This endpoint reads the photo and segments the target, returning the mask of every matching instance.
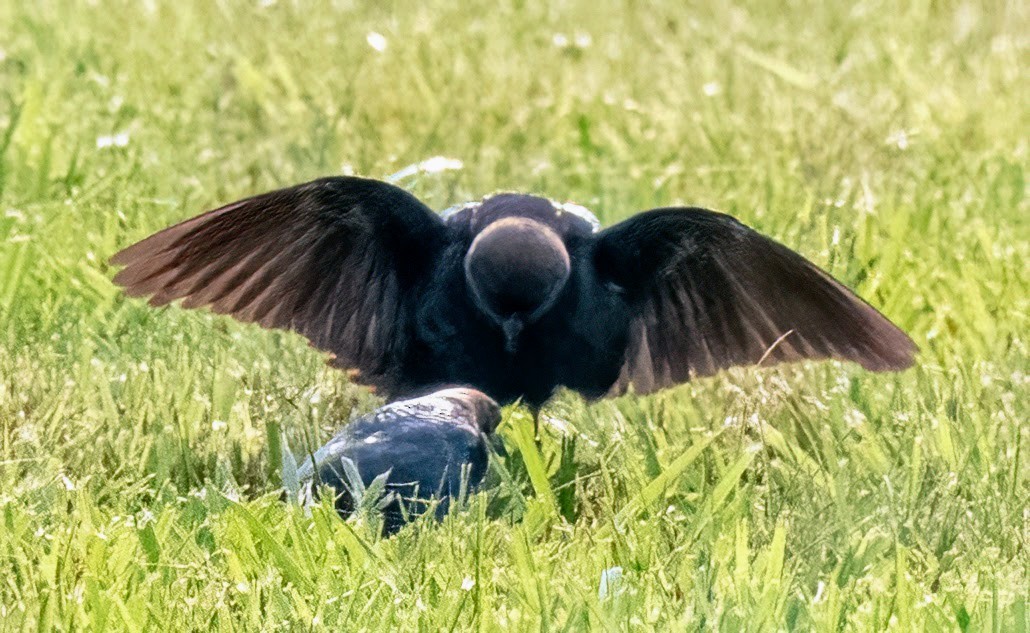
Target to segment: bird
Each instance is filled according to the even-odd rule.
[[[450,501],[461,494],[463,482],[467,492],[474,492],[479,489],[487,470],[491,435],[501,420],[501,412],[497,403],[479,390],[451,387],[414,398],[390,403],[346,425],[327,443],[301,464],[297,471],[298,480],[316,491],[319,485],[328,485],[334,492],[336,510],[345,517],[355,510],[357,477],[362,488],[370,486],[377,477],[386,475],[386,497],[383,501],[383,534],[392,534],[425,511],[432,499],[437,499],[436,516],[441,519],[449,509]]]
[[[437,213],[407,191],[386,182],[352,175],[324,178],[240,200],[169,227],[116,253],[110,263],[123,267],[113,279],[130,296],[148,296],[157,307],[179,299],[184,308],[202,307],[262,326],[296,331],[330,355],[330,362],[389,400],[455,383],[478,389],[504,405],[519,401],[537,413],[561,386],[592,400],[626,393],[647,394],[731,367],[826,359],[854,362],[871,371],[901,370],[913,364],[917,348],[908,335],[855,293],[796,252],[725,214],[697,207],[666,207],[643,211],[605,229],[587,208],[530,194],[499,193]]]

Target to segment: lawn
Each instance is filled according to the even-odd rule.
[[[0,630],[611,630],[1026,631],[1030,558],[1030,352],[1030,209],[1024,196],[1030,124],[1026,70],[1030,15],[1024,2],[794,2],[786,9],[769,3],[503,2],[149,2],[0,0]],[[493,460],[490,487],[440,524],[424,521],[383,540],[372,512],[342,522],[325,504],[307,510],[280,499],[283,466],[380,401],[333,369],[301,338],[174,306],[158,309],[119,294],[106,259],[120,248],[168,224],[237,198],[320,176],[351,172],[394,180],[439,209],[498,190],[534,191],[586,205],[607,225],[645,208],[683,203],[723,210],[796,249],[846,282],[912,335],[921,349],[916,367],[899,374],[872,374],[838,362],[733,371],[649,396],[588,403],[564,392],[545,409],[542,442],[534,445],[527,411],[510,406],[500,428],[509,456]],[[405,169],[437,155],[429,169]]]

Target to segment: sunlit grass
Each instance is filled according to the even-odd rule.
[[[1026,8],[1024,3],[820,3],[683,6],[523,3],[258,3],[0,2],[0,630],[421,629],[1026,630],[1028,583],[1028,270]],[[341,522],[326,504],[307,511],[280,500],[281,442],[299,454],[324,441],[339,424],[378,405],[374,396],[349,384],[299,338],[173,307],[157,310],[118,294],[105,259],[119,248],[169,223],[238,197],[320,176],[350,171],[397,181],[439,209],[500,189],[534,191],[589,206],[608,224],[641,209],[683,202],[727,211],[809,256],[856,289],[911,334],[922,349],[917,367],[899,375],[874,375],[837,363],[734,372],[652,396],[586,404],[565,393],[546,410],[543,442],[534,444],[525,412],[511,409],[501,427],[509,456],[494,460],[491,488],[439,525],[425,520],[383,541],[371,516]]]

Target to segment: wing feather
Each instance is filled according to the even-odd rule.
[[[623,288],[636,315],[631,322],[625,363],[610,393],[623,393],[631,384],[638,393],[646,393],[735,366],[833,358],[855,362],[873,371],[900,370],[912,364],[917,348],[906,334],[858,296],[798,254],[725,215],[698,208],[666,208],[643,213],[598,234],[593,258],[600,275]]]
[[[410,332],[410,290],[430,274],[435,258],[447,238],[442,221],[412,195],[385,183],[361,178],[326,178],[238,201],[170,227],[122,250],[110,260],[123,268],[114,279],[131,296],[149,296],[151,305],[162,305],[181,299],[185,308],[209,307],[212,311],[271,328],[293,329],[310,339],[316,347],[333,353],[336,366],[359,369],[362,380],[389,393]]]

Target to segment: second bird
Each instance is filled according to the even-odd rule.
[[[646,393],[737,365],[831,358],[856,362],[870,370],[898,370],[911,365],[916,348],[907,335],[855,294],[800,255],[723,214],[697,208],[665,208],[642,212],[604,231],[589,210],[531,195],[499,194],[437,214],[407,192],[381,181],[335,176],[241,200],[163,230],[116,254],[111,262],[125,266],[114,279],[133,296],[150,295],[153,306],[182,298],[184,307],[210,306],[214,311],[268,327],[293,329],[333,355],[333,362],[390,399],[452,383],[475,386],[503,404],[519,399],[538,409],[560,385],[592,398],[633,390]]]
[[[327,485],[334,490],[336,508],[341,515],[348,516],[355,508],[354,487],[369,487],[377,477],[385,477],[386,499],[378,500],[383,505],[384,533],[394,533],[409,520],[422,514],[431,499],[437,499],[436,515],[439,519],[448,511],[452,500],[458,498],[464,484],[470,493],[477,491],[487,471],[489,437],[501,420],[500,410],[495,402],[481,392],[464,388],[449,388],[419,397],[389,404],[345,426],[298,469],[298,478],[307,485]]]

